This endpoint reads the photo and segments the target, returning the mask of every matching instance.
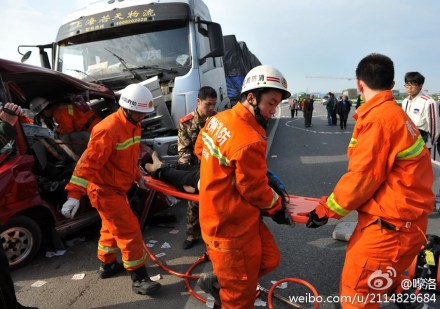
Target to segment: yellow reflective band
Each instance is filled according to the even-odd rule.
[[[72,116],[74,115],[74,110],[73,105],[69,104],[68,107],[68,114]]]
[[[147,255],[145,251],[144,250],[143,255],[140,259],[131,261],[127,261],[123,260],[124,267],[127,268],[131,268],[135,267],[139,265],[143,265],[145,262],[147,258]]]
[[[98,244],[98,250],[99,250],[109,253],[117,253],[119,250],[119,248],[111,247],[104,246],[100,244]]]
[[[423,151],[424,145],[425,144],[423,141],[422,137],[419,134],[419,136],[414,144],[408,148],[398,153],[397,158],[398,160],[402,160],[409,159],[416,157]]]
[[[272,208],[275,204],[279,197],[279,196],[272,188],[273,195],[273,199],[270,205],[270,206],[265,207],[261,207],[261,209],[268,209]]]
[[[84,188],[88,188],[87,187],[89,181],[85,179],[81,178],[77,176],[72,175],[70,182],[71,183]]]
[[[348,147],[355,147],[357,143],[357,139],[353,138],[351,138],[350,142]]]
[[[219,165],[229,166],[230,164],[229,160],[224,156],[221,154],[220,149],[219,147],[215,145],[211,137],[205,132],[203,132],[202,137],[204,143],[207,147],[213,157],[217,158],[219,162]]]
[[[141,139],[141,137],[139,136],[135,136],[132,138],[130,138],[125,141],[122,143],[117,143],[116,146],[116,150],[124,150],[136,144],[139,144]]]
[[[351,211],[348,211],[341,206],[337,203],[334,197],[334,193],[331,193],[331,194],[327,199],[326,203],[329,209],[341,216],[345,216]]]

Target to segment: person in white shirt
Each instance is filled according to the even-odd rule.
[[[417,127],[419,130],[429,150],[436,143],[440,133],[439,108],[435,100],[421,91],[425,80],[424,76],[418,72],[409,72],[405,74],[405,87],[408,97],[403,100],[402,107]]]

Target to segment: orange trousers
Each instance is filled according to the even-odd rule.
[[[253,308],[256,296],[256,288],[258,283],[258,279],[275,269],[278,265],[280,260],[280,256],[278,248],[272,235],[261,219],[259,225],[252,229],[253,233],[249,233],[248,237],[239,239],[223,239],[217,238],[205,239],[209,256],[212,262],[214,274],[217,276],[220,287],[220,296],[222,304],[222,308],[229,309],[235,308],[239,309]]]
[[[347,246],[346,256],[344,265],[341,276],[340,287],[341,305],[343,309],[362,308],[379,308],[380,304],[384,299],[383,294],[388,294],[398,288],[401,282],[401,275],[406,270],[417,255],[424,241],[424,236],[422,231],[415,226],[408,231],[392,231],[380,226],[378,223],[372,223],[364,227],[356,226]]]
[[[98,242],[98,259],[105,263],[112,263],[116,259],[118,250],[121,250],[122,260],[125,268],[130,271],[138,268],[145,264],[148,258],[147,254],[144,248],[144,242],[139,223],[132,211],[130,207],[128,199],[125,193],[119,192],[113,190],[100,188],[89,183],[88,194],[92,206],[97,209],[102,221],[102,225],[100,233],[100,238]]]

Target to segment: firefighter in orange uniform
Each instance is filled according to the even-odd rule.
[[[353,210],[358,211],[358,223],[348,243],[345,261],[341,276],[340,295],[346,297],[341,308],[379,308],[379,302],[373,303],[374,299],[379,300],[379,294],[389,294],[400,289],[401,275],[417,255],[424,241],[428,215],[432,210],[434,203],[432,188],[434,178],[430,155],[416,126],[394,100],[391,90],[394,85],[394,66],[392,60],[386,56],[378,54],[371,54],[362,59],[356,68],[357,88],[366,102],[358,108],[355,116],[356,122],[348,149],[349,164],[347,173],[342,176],[330,196],[324,196],[315,210],[309,213],[308,227],[314,228],[324,225],[328,218],[340,219]]]
[[[107,117],[94,127],[88,146],[78,162],[71,179],[66,188],[68,192],[68,199],[62,207],[62,214],[69,218],[73,218],[79,206],[81,197],[87,194],[93,207],[97,209],[102,221],[101,235],[98,244],[98,258],[102,263],[99,271],[101,278],[107,278],[125,269],[129,271],[133,282],[132,289],[136,293],[149,295],[157,291],[161,285],[156,282],[151,281],[144,266],[148,258],[139,224],[130,207],[126,194],[135,181],[140,188],[145,188],[144,180],[141,176],[138,166],[140,151],[141,128],[140,123],[147,113],[154,111],[153,98],[149,90],[140,84],[132,84],[122,90],[119,102],[120,107],[118,111]],[[123,265],[116,260],[118,250],[121,251]]]
[[[70,146],[76,154],[81,155],[85,149],[90,137],[90,133],[95,125],[101,121],[101,118],[97,116],[93,110],[84,101],[84,109],[74,103],[60,104],[52,104],[46,99],[42,97],[37,97],[32,100],[30,104],[30,110],[36,115],[34,116],[53,121],[57,124],[54,130],[58,138],[67,143],[71,144]]]
[[[36,116],[40,114],[45,118],[53,118],[58,125],[55,130],[58,135],[63,135],[75,132],[86,131],[91,132],[94,126],[101,120],[91,109],[87,111],[83,111],[80,107],[73,103],[64,104],[60,104],[49,106],[49,102],[46,98],[38,97],[31,101],[30,105],[30,109]]]
[[[199,198],[200,204],[199,217],[203,239],[206,244],[209,256],[212,262],[214,274],[208,275],[204,274],[199,281],[200,288],[215,297],[217,302],[221,302],[222,308],[253,308],[255,299],[258,278],[265,275],[277,267],[280,257],[278,248],[270,232],[261,219],[261,215],[272,216],[283,211],[280,196],[268,185],[266,157],[267,139],[265,129],[268,122],[275,112],[279,103],[290,96],[285,78],[277,69],[266,65],[261,65],[251,70],[245,78],[242,89],[242,102],[237,103],[232,109],[221,112],[209,119],[199,135],[196,143],[195,152],[201,161]]]

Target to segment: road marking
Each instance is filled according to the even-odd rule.
[[[349,131],[341,131],[337,132],[333,131],[319,131],[309,128],[300,127],[295,125],[294,122],[300,119],[298,118],[299,119],[295,119],[288,121],[287,121],[285,125],[291,128],[317,134],[333,134],[337,135],[348,134],[352,135],[352,131],[348,130]]]

